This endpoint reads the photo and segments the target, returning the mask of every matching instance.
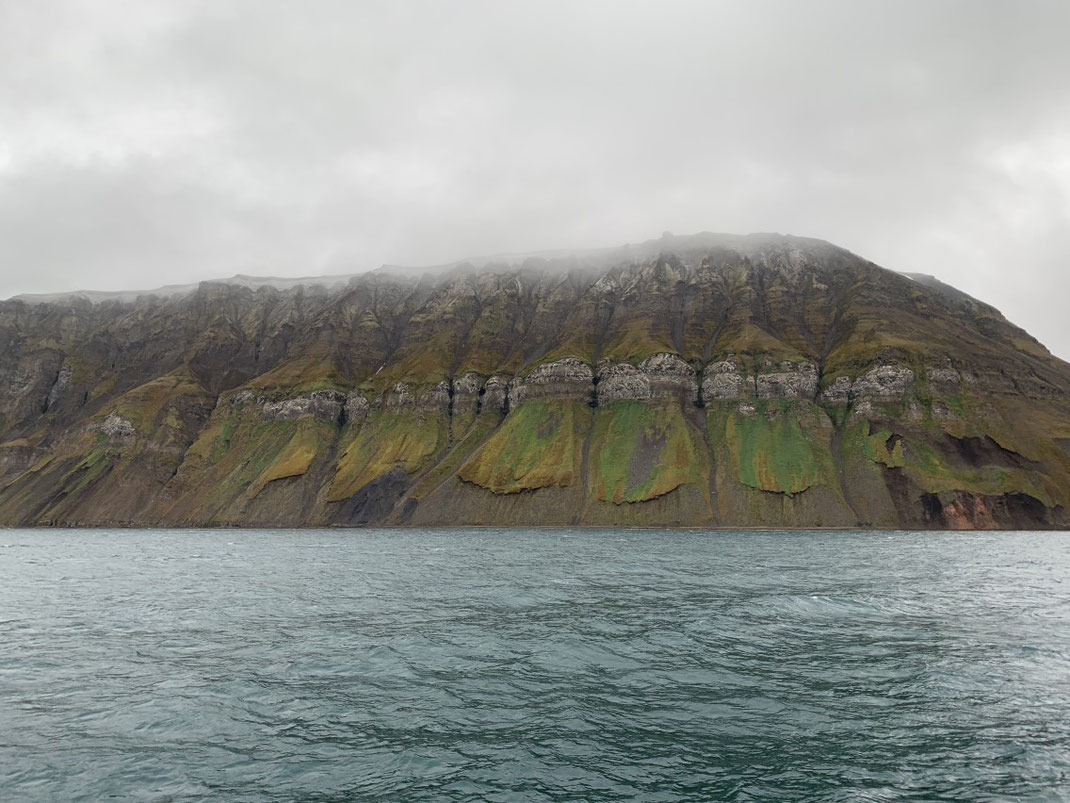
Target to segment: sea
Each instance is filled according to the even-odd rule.
[[[28,800],[742,801],[1070,800],[1070,533],[596,531],[563,529],[341,530],[13,530],[0,530],[0,801]]]

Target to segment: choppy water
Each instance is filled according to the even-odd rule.
[[[439,800],[729,800],[1070,799],[1070,534],[689,533],[552,531],[0,531],[0,799]]]

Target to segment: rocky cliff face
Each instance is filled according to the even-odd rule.
[[[677,355],[662,353],[647,357],[634,366],[627,362],[602,361],[598,367],[598,386],[594,395],[599,402],[608,402],[619,400],[647,401],[676,398],[698,402],[698,380],[696,371]]]
[[[582,360],[574,357],[567,357],[556,361],[543,363],[529,372],[512,380],[509,386],[509,401],[511,405],[518,405],[533,399],[544,398],[572,399],[584,401],[592,396],[594,375],[592,368]]]
[[[1070,518],[1070,368],[988,305],[878,267],[827,243],[790,237],[697,235],[549,260],[538,258],[428,273],[379,271],[354,277],[345,286],[273,289],[206,283],[186,294],[91,303],[83,298],[0,302],[0,523],[185,525],[562,524],[667,526],[1067,527]]]

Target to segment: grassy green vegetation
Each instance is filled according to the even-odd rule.
[[[583,342],[578,338],[570,338],[561,346],[551,349],[537,359],[524,366],[520,373],[525,376],[541,365],[567,358],[573,358],[590,363],[595,350],[594,344],[590,342]]]
[[[905,465],[904,448],[904,443],[902,439],[891,440],[893,433],[883,429],[876,432],[865,434],[859,433],[862,450],[867,458],[890,468],[900,468]],[[868,430],[870,425],[862,421],[861,429]]]
[[[750,322],[728,325],[717,339],[712,352],[713,358],[730,353],[743,356],[748,366],[757,366],[768,357],[775,363],[786,360],[798,360],[802,358],[798,350]]]
[[[830,451],[831,423],[820,408],[808,402],[772,400],[755,402],[755,414],[746,415],[733,405],[709,408],[710,440],[721,443],[735,479],[743,485],[762,490],[791,494],[798,493],[820,483],[831,485],[835,483],[835,470]]]
[[[94,381],[90,392],[89,399],[94,401],[100,398],[105,398],[111,396],[115,390],[117,382],[117,378],[113,375],[104,374]]]
[[[584,403],[555,400],[536,400],[521,405],[510,413],[497,431],[462,467],[459,473],[461,479],[488,489],[497,494],[505,494],[553,486],[565,487],[573,484],[577,477],[582,447],[582,435],[589,425],[591,410]]]
[[[905,450],[905,472],[924,491],[930,493],[963,490],[989,495],[996,495],[1015,492],[1024,493],[1042,501],[1047,506],[1052,506],[1052,500],[1040,480],[1027,470],[993,465],[965,466],[952,465],[934,448],[919,438],[911,438]]]
[[[855,472],[866,472],[865,465],[902,469],[920,493],[937,493],[964,491],[987,495],[1023,493],[1040,500],[1049,507],[1060,503],[1059,494],[1065,483],[1045,473],[1029,468],[978,462],[972,465],[963,460],[949,457],[945,447],[937,447],[949,435],[956,438],[990,438],[1004,448],[1020,454],[1030,449],[1023,447],[1027,437],[1021,431],[1016,435],[999,424],[1000,418],[993,409],[985,410],[962,397],[945,397],[938,400],[919,397],[924,418],[913,421],[898,417],[903,423],[900,437],[893,438],[891,431],[883,427],[875,429],[868,421],[855,421],[844,430],[843,455]],[[939,401],[958,417],[939,420],[933,416],[934,401]],[[849,476],[849,483],[856,484],[860,479],[856,473]],[[884,411],[885,421],[894,418]]]
[[[444,413],[399,413],[373,410],[353,436],[338,461],[326,500],[333,502],[346,499],[365,485],[396,467],[400,467],[411,476],[424,468],[445,445],[447,426]]]
[[[252,484],[248,495],[255,496],[271,481],[304,475],[309,469],[315,458],[326,446],[326,442],[330,436],[324,425],[318,422],[302,422],[289,442],[276,456],[273,461]]]
[[[383,389],[399,381],[406,381],[429,386],[447,379],[452,360],[452,347],[457,333],[446,331],[436,335],[429,341],[407,347],[395,356],[393,361],[385,369],[368,380],[368,385],[376,390]]]
[[[646,501],[666,494],[684,484],[704,482],[705,455],[698,450],[678,404],[670,403],[654,406],[634,401],[617,401],[599,408],[595,414],[589,459],[590,463],[591,490],[597,499],[617,503]]]
[[[213,420],[189,449],[180,471],[181,485],[187,496],[185,503],[197,517],[209,520],[220,511],[235,505],[242,505],[246,499],[259,493],[270,480],[282,477],[286,469],[293,470],[299,467],[303,445],[312,448],[313,432],[322,440],[326,435],[326,426],[318,422],[273,421],[250,416],[236,418],[233,411],[227,416]]]
[[[659,321],[650,317],[630,318],[614,328],[613,337],[604,347],[601,357],[636,363],[654,354],[675,352],[675,348],[664,320]]]
[[[469,371],[485,376],[498,371],[513,373],[522,367],[523,361],[521,353],[517,352],[510,354],[510,347],[518,337],[516,314],[517,309],[507,310],[511,303],[507,295],[501,294],[485,298],[482,312],[469,333],[461,350],[455,374],[459,376]]]
[[[1015,452],[1034,464],[1035,470],[1030,475],[1043,484],[1053,502],[1065,508],[1070,508],[1070,438],[1070,405],[1063,401],[1029,402],[1016,397],[992,398],[990,405],[979,402],[973,405],[982,411],[986,434],[1002,447]]]
[[[67,496],[75,495],[97,478],[106,472],[108,468],[120,458],[118,451],[99,443],[63,480],[63,486]]]
[[[393,522],[421,510],[436,521],[644,524],[704,522],[707,511],[716,524],[910,526],[927,520],[922,495],[1029,493],[1048,506],[1041,519],[1011,498],[990,507],[1023,524],[1070,526],[1070,370],[993,309],[949,288],[894,274],[825,243],[772,237],[703,237],[673,238],[599,256],[539,257],[516,264],[428,273],[372,272],[333,290],[259,291],[208,284],[189,296],[114,305],[2,306],[0,324],[14,350],[6,366],[18,372],[0,393],[0,521],[188,523],[319,522],[359,504],[330,507],[390,470],[407,472],[410,482],[383,484],[383,495],[408,487],[419,505],[393,505]],[[458,398],[453,415],[410,409],[387,413],[397,381],[417,399],[450,375],[525,376],[543,363],[573,356],[592,366],[604,358],[637,363],[657,352],[678,353],[696,369],[731,353],[748,378],[786,360],[807,359],[818,367],[823,388],[890,362],[914,371],[914,390],[902,400],[818,406],[802,400],[727,403],[707,398],[704,413],[685,404],[618,402],[591,409],[582,401],[550,397],[476,415],[470,399]],[[271,420],[254,397],[364,387],[373,412],[338,429],[331,422]],[[100,426],[113,412],[132,424],[136,434],[105,435]],[[949,366],[969,377],[961,383],[926,371]],[[377,490],[368,509],[388,506]]]
[[[926,344],[896,335],[882,326],[887,327],[886,323],[870,323],[869,328],[853,331],[850,336],[843,337],[831,351],[826,359],[824,366],[824,374],[830,378],[846,375],[855,378],[872,368],[882,356],[891,355],[898,364],[904,364],[916,371],[934,356]]]
[[[283,388],[295,392],[308,392],[316,390],[344,387],[347,383],[342,371],[334,357],[321,346],[316,346],[295,357],[284,360],[272,369],[258,376],[248,383],[248,388]]]
[[[410,493],[410,497],[421,498],[431,492],[456,471],[479,445],[489,437],[501,420],[500,414],[495,411],[489,411],[481,415],[475,417],[474,421],[445,457],[421,477]],[[456,419],[454,425],[455,437],[458,430]]]
[[[189,394],[194,395],[203,394],[203,390],[183,367],[136,387],[119,397],[109,409],[129,420],[141,435],[152,434],[161,419],[161,410],[164,425],[173,420],[177,427],[177,417],[172,410],[164,410],[168,403],[178,396]]]

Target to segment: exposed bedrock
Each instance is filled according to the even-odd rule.
[[[509,401],[509,377],[500,374],[496,374],[489,377],[483,388],[482,410],[499,410],[507,408]]]
[[[335,390],[321,390],[295,394],[273,394],[269,392],[257,394],[250,390],[244,390],[235,395],[231,401],[232,404],[255,404],[269,420],[290,421],[317,419],[333,423],[339,423],[361,419],[368,413],[369,403],[359,392],[354,391],[347,393]]]
[[[973,380],[970,375],[961,373],[952,367],[933,367],[926,370],[926,378],[930,387],[938,391],[955,392],[964,384],[970,384]]]
[[[132,436],[136,434],[136,429],[133,423],[129,420],[116,412],[110,412],[105,418],[92,424],[90,428],[110,438],[118,438]]]
[[[834,404],[846,404],[851,400],[852,396],[853,382],[849,376],[839,376],[829,383],[822,392],[820,397],[822,401]]]
[[[330,421],[338,421],[345,406],[346,396],[340,392],[324,390],[277,400],[265,399],[260,402],[267,417],[277,420],[296,420],[314,418]]]
[[[71,378],[71,369],[62,363],[62,354],[51,350],[46,350],[23,356],[19,359],[10,359],[16,355],[4,354],[0,360],[0,418],[15,419],[44,412],[55,403]]]
[[[774,362],[766,357],[756,369],[747,367],[736,354],[711,363],[699,374],[678,355],[663,353],[651,356],[636,364],[603,360],[594,368],[581,360],[570,357],[540,365],[529,374],[509,379],[499,375],[492,376],[483,386],[483,408],[515,406],[528,400],[547,397],[580,400],[596,399],[600,403],[621,400],[647,401],[677,397],[697,401],[701,397],[705,402],[784,399],[817,399],[828,403],[845,404],[858,398],[874,402],[903,400],[915,390],[915,377],[912,368],[894,364],[879,364],[853,380],[848,376],[835,377],[819,395],[819,370],[815,363],[803,360]],[[926,378],[930,387],[939,392],[951,392],[970,380],[952,368],[939,368],[928,371]],[[480,377],[467,373],[454,383],[454,409],[465,409],[479,392]]]
[[[819,377],[817,364],[806,361],[784,361],[776,364],[767,359],[753,375],[744,369],[738,357],[730,356],[725,359],[708,365],[703,372],[703,396],[706,401],[726,400],[731,401],[753,398],[764,399],[813,399],[818,397]],[[882,363],[853,380],[848,376],[839,376],[831,380],[820,394],[821,401],[836,404],[845,404],[856,398],[867,398],[873,401],[898,401],[909,395],[914,389],[914,371],[904,366]],[[942,389],[958,385],[962,380],[958,372],[951,369],[940,369],[930,381]]]
[[[0,302],[0,524],[291,525],[384,524],[658,526],[1070,527],[1070,367],[989,306],[936,282],[895,274],[828,243],[769,235],[742,238],[706,234],[579,254],[480,261],[426,271],[373,270],[331,289],[316,283],[290,289],[209,283],[188,294],[96,303],[80,297]]]
[[[920,501],[924,524],[931,527],[954,530],[1036,528],[1047,528],[1057,524],[1057,515],[1054,521],[1052,515],[1038,499],[1023,493],[1010,493],[998,495],[988,495],[972,491],[956,490],[938,494],[932,493],[924,494]]]
[[[603,403],[619,400],[650,401],[673,398],[707,402],[785,399],[819,399],[825,403],[844,404],[858,400],[860,413],[869,411],[873,402],[899,401],[911,395],[916,385],[914,370],[898,364],[879,364],[852,380],[849,376],[834,377],[819,394],[819,372],[815,363],[802,360],[775,362],[767,358],[756,369],[745,367],[742,359],[734,354],[707,365],[700,374],[676,354],[658,353],[636,364],[604,360],[594,367],[577,358],[569,357],[540,365],[531,372],[516,378],[497,373],[486,378],[472,372],[428,386],[398,381],[371,402],[359,391],[322,390],[286,395],[244,390],[233,397],[232,403],[256,403],[267,417],[274,420],[297,420],[313,418],[334,422],[363,420],[371,407],[399,412],[408,410],[470,412],[478,410],[507,410],[529,400],[544,398],[570,399]],[[955,393],[965,384],[976,380],[949,366],[927,369],[924,379],[929,389],[938,393]],[[955,415],[945,404],[934,402],[933,417],[950,419]]]
[[[879,364],[852,380],[849,376],[838,376],[824,388],[820,397],[822,401],[835,404],[844,404],[856,399],[863,399],[871,402],[898,401],[904,399],[915,390],[915,375],[913,370],[905,366],[893,364]]]
[[[478,409],[480,404],[480,392],[483,387],[482,377],[472,372],[468,372],[455,379],[452,385],[452,403],[454,412],[469,412]]]
[[[14,404],[36,384],[43,380],[43,371],[37,370],[37,366],[32,364],[28,365],[0,366],[0,409]],[[30,362],[24,359],[24,363]]]
[[[852,385],[851,392],[852,397],[868,397],[876,401],[892,401],[901,399],[913,388],[914,372],[907,367],[889,364],[874,367],[856,379]]]
[[[414,410],[439,410],[446,411],[450,404],[450,386],[448,381],[441,381],[426,389],[416,387],[404,382],[397,383],[383,395],[380,401],[380,406],[384,409],[393,411]]]
[[[817,367],[813,363],[784,361],[775,366],[770,360],[766,360],[761,371],[755,378],[756,396],[761,399],[784,399],[791,398],[812,399],[816,394],[818,383]]]
[[[370,407],[368,400],[361,394],[355,391],[349,393],[346,397],[344,408],[346,422],[351,422],[363,420],[368,414]]]
[[[71,378],[73,374],[73,368],[68,364],[64,364],[58,373],[50,389],[46,400],[45,407],[46,412],[52,409],[59,400],[69,384]]]
[[[746,398],[752,395],[745,386],[746,384],[742,370],[739,363],[735,357],[731,356],[725,359],[708,365],[703,372],[702,387],[703,396],[706,401],[735,400]]]
[[[708,402],[723,401],[735,401],[752,398],[765,399],[811,399],[815,397],[818,384],[818,372],[816,364],[806,361],[784,361],[776,363],[766,357],[757,371],[748,371],[737,356],[729,355],[721,360],[707,365],[703,372],[702,387],[704,401]]]
[[[509,404],[514,406],[528,400],[545,397],[566,398],[585,400],[590,398],[593,387],[594,373],[590,365],[576,358],[568,357],[556,361],[544,363],[525,376],[514,379],[509,386]]]
[[[26,442],[0,443],[0,482],[4,478],[26,470],[39,460],[47,456],[50,451],[46,448],[36,447]]]
[[[270,420],[298,420],[315,418],[332,422],[352,422],[364,419],[372,407],[393,412],[417,411],[470,412],[479,409],[503,409],[510,401],[510,378],[499,374],[486,379],[473,372],[467,372],[451,382],[441,381],[429,386],[399,381],[371,400],[359,391],[320,390],[299,394],[241,391],[232,398],[231,404],[255,404]],[[533,395],[557,395],[561,388],[552,384],[538,384],[541,392]],[[566,393],[591,393],[589,380],[583,391],[566,387]]]
[[[638,366],[622,362],[602,361],[598,366],[598,381],[597,394],[599,402],[618,400],[649,400],[676,397],[682,397],[692,400],[697,398],[698,385],[695,373],[691,367],[678,356],[671,354],[656,354],[641,361]]]

